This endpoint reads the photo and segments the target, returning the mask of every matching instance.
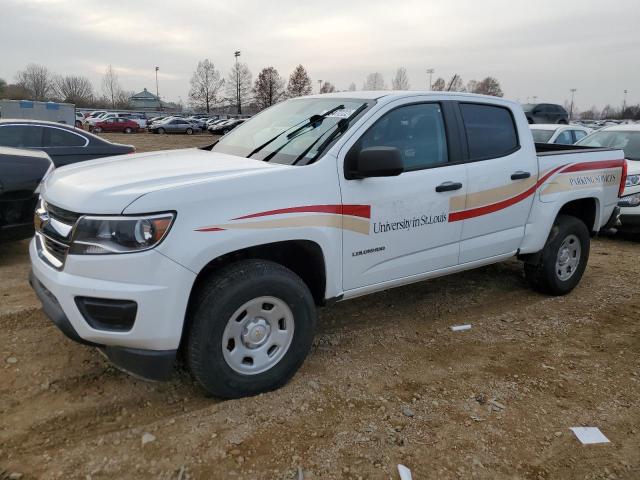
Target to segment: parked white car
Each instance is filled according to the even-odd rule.
[[[604,128],[593,133],[581,141],[577,145],[622,149],[627,160],[627,175],[623,195],[619,203],[621,210],[620,220],[621,224],[618,228],[623,231],[640,233],[640,124],[629,124],[609,127]]]
[[[145,153],[76,165],[54,171],[43,183],[36,217],[36,235],[30,245],[31,281],[47,315],[73,340],[99,347],[116,366],[145,378],[166,379],[171,375],[179,348],[196,379],[209,393],[226,398],[250,395],[281,387],[296,373],[311,348],[318,306],[517,257],[523,261],[526,276],[532,287],[552,295],[567,294],[578,284],[588,263],[590,235],[617,221],[618,199],[625,182],[623,151],[534,144],[525,114],[519,104],[501,98],[446,92],[374,92],[326,94],[290,99],[263,111],[206,148]]]
[[[578,141],[585,137],[593,131],[586,127],[577,125],[545,124],[531,124],[530,127],[532,131],[534,142],[539,143],[544,143],[570,145],[574,144]]]

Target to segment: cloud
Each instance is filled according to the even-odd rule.
[[[169,99],[186,98],[190,77],[199,59],[210,58],[225,75],[234,60],[233,51],[242,50],[241,60],[247,62],[255,77],[263,66],[276,66],[285,79],[298,62],[304,64],[314,80],[325,79],[344,89],[353,81],[359,87],[369,71],[383,72],[388,84],[397,67],[406,66],[413,89],[426,88],[426,68],[435,68],[435,76],[449,77],[458,72],[465,81],[491,75],[498,77],[507,96],[524,101],[529,97],[561,103],[569,97],[569,88],[577,88],[576,102],[582,107],[621,103],[623,89],[629,89],[628,102],[640,102],[640,91],[632,86],[640,84],[640,64],[635,60],[640,50],[640,36],[637,32],[640,16],[637,0],[619,0],[605,4],[580,0],[522,2],[510,0],[405,0],[396,3],[385,0],[326,0],[322,2],[236,0],[232,2],[193,0],[188,2],[111,0],[107,3],[96,0],[4,0],[0,20],[0,45],[14,45],[3,49],[0,77],[13,81],[16,72],[30,62],[42,63],[58,73],[86,74],[98,88],[106,65],[112,64],[126,89],[138,91],[155,83],[155,65],[159,65],[160,94]]]

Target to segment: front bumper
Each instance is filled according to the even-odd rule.
[[[81,343],[97,346],[119,367],[137,375],[147,378],[159,376],[149,374],[150,364],[166,371],[165,364],[172,366],[179,345],[190,292],[197,275],[154,250],[132,254],[112,255],[68,255],[63,270],[55,270],[38,256],[33,239],[29,247],[32,266],[32,285],[43,305],[44,313],[70,338]],[[77,306],[76,297],[95,297],[103,299],[128,300],[136,302],[137,308],[132,328],[126,331],[103,330],[91,327]]]

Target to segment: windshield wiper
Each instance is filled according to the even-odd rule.
[[[340,105],[321,114],[315,114],[308,118],[286,129],[253,150],[246,158],[250,158],[267,146],[279,138],[285,133],[300,124],[300,126],[287,135],[287,140],[291,140],[295,134],[311,125],[313,125],[321,121],[329,115],[338,110],[344,109],[344,105]],[[268,161],[280,150],[290,142],[285,142],[282,146],[267,156],[263,161]]]
[[[304,164],[305,165],[312,163],[333,140],[347,129],[351,120],[367,107],[366,102],[356,109],[349,117],[340,120],[333,126],[337,127],[326,139],[319,147],[314,157]],[[306,156],[308,152],[312,150],[315,145],[329,130],[320,136],[296,158],[292,164],[293,165],[297,164],[300,160]]]

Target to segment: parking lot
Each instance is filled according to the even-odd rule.
[[[70,342],[46,319],[26,281],[29,269],[26,241],[0,245],[0,418],[0,479],[14,473],[26,478],[181,478],[270,479],[397,478],[396,464],[406,464],[417,478],[551,479],[555,478],[628,479],[640,478],[640,355],[638,260],[640,242],[627,238],[607,237],[594,240],[589,266],[581,284],[567,297],[548,297],[532,292],[524,282],[521,264],[515,260],[342,303],[322,310],[312,353],[299,373],[283,389],[255,397],[223,402],[206,397],[187,373],[181,372],[168,384],[139,381],[113,368],[96,350]],[[104,134],[109,140],[136,145],[137,151],[202,146],[216,139],[210,135]],[[611,441],[611,445],[581,446],[569,430],[570,426],[598,426]],[[472,323],[471,331],[451,332],[450,325]]]

